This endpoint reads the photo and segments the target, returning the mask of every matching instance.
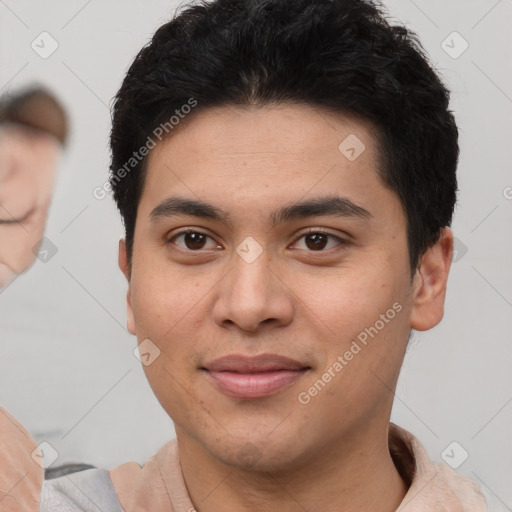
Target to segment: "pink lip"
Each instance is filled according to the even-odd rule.
[[[227,395],[237,398],[258,398],[271,395],[287,387],[297,380],[307,371],[312,368],[294,360],[286,357],[270,354],[263,354],[255,357],[250,357],[239,355],[231,355],[220,358],[208,364],[203,368],[216,387]]]

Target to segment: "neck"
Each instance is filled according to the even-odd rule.
[[[303,512],[307,510],[321,510],[325,512],[352,512],[366,510],[377,512],[393,512],[398,508],[407,491],[407,487],[397,470],[390,455],[388,445],[388,428],[379,427],[380,437],[372,429],[352,435],[335,444],[316,451],[314,456],[304,458],[299,464],[270,471],[258,471],[256,464],[254,469],[247,469],[225,464],[180,430],[176,429],[182,472],[191,498],[197,512],[215,512],[219,510],[236,510],[240,512],[267,512],[272,509],[287,512]]]

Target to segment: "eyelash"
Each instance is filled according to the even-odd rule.
[[[325,250],[320,250],[317,251],[309,250],[306,252],[315,253],[329,252],[333,250],[339,250],[343,246],[347,245],[348,241],[341,238],[333,234],[328,232],[321,229],[309,228],[308,231],[301,233],[294,243],[296,243],[301,239],[306,236],[310,234],[323,234],[327,236],[335,239],[339,242],[337,248],[333,248]],[[193,229],[187,229],[174,234],[171,238],[170,237],[167,241],[168,244],[173,244],[174,240],[181,236],[189,233],[200,234],[205,236],[213,240],[211,236],[199,230]],[[188,249],[184,249],[178,246],[178,250],[183,252],[192,253],[199,253],[203,252],[203,249],[194,250]]]

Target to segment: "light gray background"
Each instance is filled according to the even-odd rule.
[[[123,228],[111,197],[100,201],[93,197],[92,190],[106,181],[109,159],[110,102],[136,52],[146,43],[156,28],[170,17],[179,3],[166,0],[128,2],[120,0],[0,0],[0,94],[36,80],[51,87],[64,101],[71,113],[73,128],[68,154],[63,158],[45,235],[59,248],[57,254],[47,263],[39,262],[0,294],[0,401],[39,441],[48,440],[60,454],[56,463],[79,460],[108,468],[129,460],[143,462],[174,434],[172,423],[155,400],[133,351],[137,341],[125,330],[125,281],[117,267],[117,244]],[[510,170],[512,102],[511,46],[512,0],[453,1],[399,0],[387,3],[391,13],[417,32],[436,67],[442,72],[452,92],[452,105],[460,130],[459,201],[454,224],[459,252],[450,276],[445,318],[440,326],[426,333],[414,334],[398,385],[392,420],[417,435],[433,460],[441,461],[442,451],[454,440],[470,454],[457,471],[479,482],[495,511],[512,510],[512,264],[512,174]],[[42,59],[30,46],[43,30],[49,32],[60,46],[48,59]],[[467,50],[455,60],[440,45],[455,30],[470,44]],[[452,35],[447,41],[457,52],[462,42]]]

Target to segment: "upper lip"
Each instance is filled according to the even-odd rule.
[[[265,372],[281,370],[298,370],[305,369],[310,367],[290,358],[274,354],[263,354],[251,357],[242,355],[232,354],[214,360],[202,367],[209,371],[228,371],[242,373],[248,373]]]

